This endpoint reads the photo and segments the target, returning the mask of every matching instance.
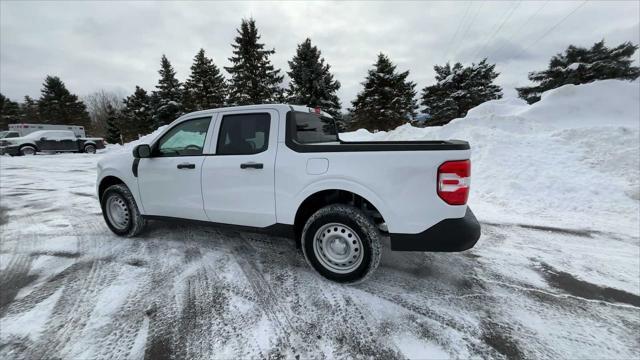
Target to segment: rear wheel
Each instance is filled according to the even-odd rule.
[[[35,147],[30,145],[24,145],[26,146],[22,146],[19,151],[20,153],[20,155],[26,156],[31,155],[35,155],[37,151]]]
[[[111,231],[120,236],[132,237],[137,235],[144,229],[145,221],[142,217],[139,211],[134,198],[129,189],[123,184],[117,184],[109,187],[104,193],[101,200],[101,205],[104,218]]]
[[[365,279],[378,267],[381,256],[381,243],[379,231],[372,220],[360,210],[351,206],[340,204],[333,204],[319,210],[309,218],[303,229],[302,238],[302,248],[307,262],[319,273],[326,278],[337,282],[350,283],[361,281]]]
[[[86,153],[95,154],[96,152],[96,148],[95,146],[91,144],[88,144],[84,146],[84,152]]]

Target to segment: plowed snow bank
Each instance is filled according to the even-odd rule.
[[[509,222],[581,228],[639,234],[640,172],[640,83],[608,80],[578,86],[568,85],[544,93],[540,102],[530,105],[519,99],[505,99],[486,102],[471,110],[465,118],[457,119],[442,127],[422,128],[404,125],[388,132],[371,133],[362,129],[341,135],[342,139],[352,141],[377,140],[444,139],[467,139],[472,145],[472,191],[469,203],[481,220],[501,223]]]

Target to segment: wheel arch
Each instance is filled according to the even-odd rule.
[[[384,204],[378,199],[370,194],[368,196],[362,195],[362,192],[355,191],[341,187],[333,187],[315,191],[309,194],[298,204],[293,221],[294,232],[297,246],[300,246],[300,242],[303,228],[310,216],[323,207],[333,204],[347,204],[353,206],[362,210],[371,217],[377,225],[385,223],[389,219],[384,215],[388,213],[384,210]]]
[[[38,146],[34,143],[23,143],[18,146],[19,150],[27,146],[32,147],[36,149],[36,151],[40,151],[39,150]]]
[[[124,181],[118,177],[113,175],[109,175],[102,178],[98,186],[98,198],[101,203],[102,201],[102,196],[106,190],[108,188],[113,185],[122,184],[128,187]]]

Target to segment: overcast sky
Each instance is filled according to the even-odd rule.
[[[379,51],[387,54],[400,70],[410,70],[410,78],[420,89],[434,82],[433,65],[448,61],[477,62],[485,57],[496,64],[501,75],[497,80],[504,88],[505,95],[514,95],[513,87],[527,84],[526,72],[545,68],[551,56],[562,51],[570,44],[588,46],[604,38],[610,46],[625,41],[639,42],[640,7],[638,1],[467,1],[445,2],[426,1],[400,2],[173,2],[110,2],[4,1],[0,1],[0,93],[20,102],[25,95],[39,98],[42,81],[47,74],[60,76],[70,90],[81,96],[101,88],[129,95],[137,84],[151,91],[157,82],[160,57],[164,52],[173,64],[181,81],[187,78],[192,59],[200,47],[220,66],[228,66],[232,40],[242,18],[254,17],[265,45],[276,50],[272,60],[275,66],[288,71],[287,61],[294,55],[296,45],[308,37],[318,46],[342,87],[339,92],[343,108],[347,108],[361,88],[361,83]]]

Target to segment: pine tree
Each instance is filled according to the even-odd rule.
[[[121,135],[119,125],[120,127],[120,122],[119,115],[114,107],[110,104],[108,104],[106,109],[106,113],[107,117],[106,124],[107,129],[106,140],[108,143],[115,144],[121,142]]]
[[[417,107],[415,96],[415,83],[406,80],[410,71],[396,73],[396,67],[385,54],[380,53],[373,69],[368,70],[368,75],[363,84],[364,88],[352,103],[350,127],[353,129],[364,128],[371,131],[393,129],[409,121],[415,114]]]
[[[321,53],[316,46],[312,46],[311,41],[308,37],[303,43],[298,45],[296,54],[288,63],[291,70],[287,73],[291,80],[290,81],[287,95],[289,103],[304,105],[311,107],[318,107],[330,114],[335,118],[339,118],[341,105],[338,97],[336,93],[340,88],[340,83],[334,79],[330,71],[330,65],[326,64],[324,58],[321,57]]]
[[[44,83],[41,92],[41,97],[38,102],[38,106],[40,115],[40,120],[45,123],[60,124],[66,124],[83,126],[87,129],[90,128],[90,119],[84,103],[76,95],[71,94],[59,77],[47,76]]]
[[[181,102],[182,98],[182,86],[176,77],[176,73],[166,56],[162,54],[161,63],[161,69],[159,70],[160,78],[154,94],[154,99],[153,103],[154,113],[153,117],[157,126],[168,124],[183,114],[183,107]]]
[[[214,64],[212,59],[206,57],[204,49],[200,49],[194,58],[194,61],[191,67],[191,75],[184,85],[184,102],[185,111],[188,112],[214,108],[223,107],[225,103],[227,87],[226,82],[218,67]]]
[[[270,55],[274,54],[275,50],[264,50],[264,44],[259,43],[260,36],[253,19],[246,20],[242,19],[241,28],[236,30],[238,34],[232,47],[234,56],[228,59],[234,66],[224,68],[231,76],[229,84],[229,103],[237,105],[272,103],[282,99],[283,89],[279,86],[285,76],[279,75],[280,69],[275,70],[269,59]]]
[[[0,131],[7,129],[9,124],[18,123],[20,122],[20,117],[21,113],[20,108],[18,103],[11,100],[0,93]]]
[[[124,108],[122,112],[119,129],[126,141],[134,140],[138,138],[139,135],[145,135],[150,133],[155,129],[151,106],[151,100],[147,93],[143,88],[136,86],[135,92],[124,100]]]
[[[529,73],[528,77],[531,81],[539,84],[535,86],[517,88],[518,94],[530,104],[539,101],[542,93],[548,90],[556,88],[566,84],[582,84],[600,80],[609,79],[634,80],[640,76],[640,67],[630,66],[633,62],[632,57],[639,47],[629,41],[612,48],[606,47],[604,40],[596,43],[589,49],[570,45],[563,54],[558,54],[552,57],[547,70]]]
[[[38,106],[38,102],[29,96],[28,95],[24,97],[24,100],[20,107],[21,107],[21,116],[20,123],[40,123],[40,115]]]
[[[456,118],[464,117],[470,109],[486,101],[502,98],[502,88],[492,82],[500,75],[495,70],[495,64],[488,64],[484,58],[480,63],[465,67],[460,63],[456,63],[452,68],[449,63],[443,66],[434,65],[437,83],[423,89],[421,97],[421,105],[426,106],[423,112],[430,115],[429,125],[443,125]]]

